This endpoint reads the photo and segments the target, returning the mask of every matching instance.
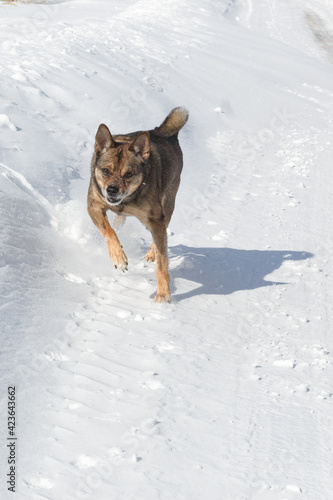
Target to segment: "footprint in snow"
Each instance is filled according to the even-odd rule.
[[[51,489],[55,486],[53,482],[50,480],[44,477],[38,477],[34,478],[30,478],[29,482],[30,482],[31,485],[36,488],[47,489]]]
[[[98,463],[98,459],[87,455],[80,455],[75,462],[75,465],[80,469],[87,469],[93,467]]]

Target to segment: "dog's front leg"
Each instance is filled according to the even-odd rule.
[[[171,302],[171,296],[169,286],[168,260],[167,239],[167,234],[165,225],[159,222],[151,221],[148,227],[151,232],[155,246],[156,267],[157,287],[157,293],[154,299],[157,302]]]
[[[109,255],[116,269],[119,269],[123,271],[127,270],[128,263],[127,258],[125,254],[117,236],[115,232],[111,227],[108,221],[107,215],[105,210],[100,208],[95,208],[93,204],[88,204],[88,211],[91,218],[94,223],[100,231],[107,245]]]

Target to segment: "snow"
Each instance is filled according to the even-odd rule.
[[[333,499],[332,222],[333,94],[332,90],[333,16],[328,0],[258,1],[201,0],[113,0],[70,0],[33,3],[0,3],[0,212],[1,428],[0,498],[11,498],[7,483],[7,386],[15,386],[17,427],[16,499],[271,500],[329,500]],[[172,300],[170,305],[155,304],[156,281],[154,264],[145,264],[143,258],[151,242],[149,233],[133,218],[116,229],[129,259],[129,271],[117,272],[109,260],[105,243],[87,215],[86,202],[94,137],[99,124],[105,122],[114,134],[147,129],[159,125],[174,106],[187,106],[191,118],[179,135],[184,155],[184,172],[168,237]]]
[[[16,127],[15,126],[10,120],[7,115],[4,114],[0,114],[0,128],[7,128],[12,131],[16,131]]]

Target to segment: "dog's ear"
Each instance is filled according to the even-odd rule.
[[[96,154],[100,154],[106,150],[107,150],[115,146],[115,144],[111,134],[107,126],[103,124],[101,124],[98,129],[95,139],[95,144],[94,146]]]
[[[149,133],[147,132],[142,132],[134,140],[129,148],[130,151],[134,152],[135,155],[140,155],[144,161],[147,160],[150,154],[150,142]]]

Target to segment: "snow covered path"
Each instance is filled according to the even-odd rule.
[[[332,209],[333,104],[331,52],[333,17],[327,1],[276,1],[154,0],[106,1],[71,0],[44,5],[0,4],[0,219],[1,352],[0,357],[2,451],[0,458],[0,498],[11,498],[6,482],[9,469],[7,450],[7,386],[17,387],[17,430],[16,495],[17,499],[268,500],[329,500],[333,499],[332,230]],[[156,289],[154,265],[144,264],[143,258],[150,243],[149,234],[137,221],[128,219],[118,234],[129,258],[129,272],[118,274],[110,263],[104,243],[85,212],[94,135],[100,122],[106,122],[115,133],[152,128],[177,104],[190,109],[190,120],[180,135],[185,165],[169,237],[172,305],[157,305],[151,301]]]

